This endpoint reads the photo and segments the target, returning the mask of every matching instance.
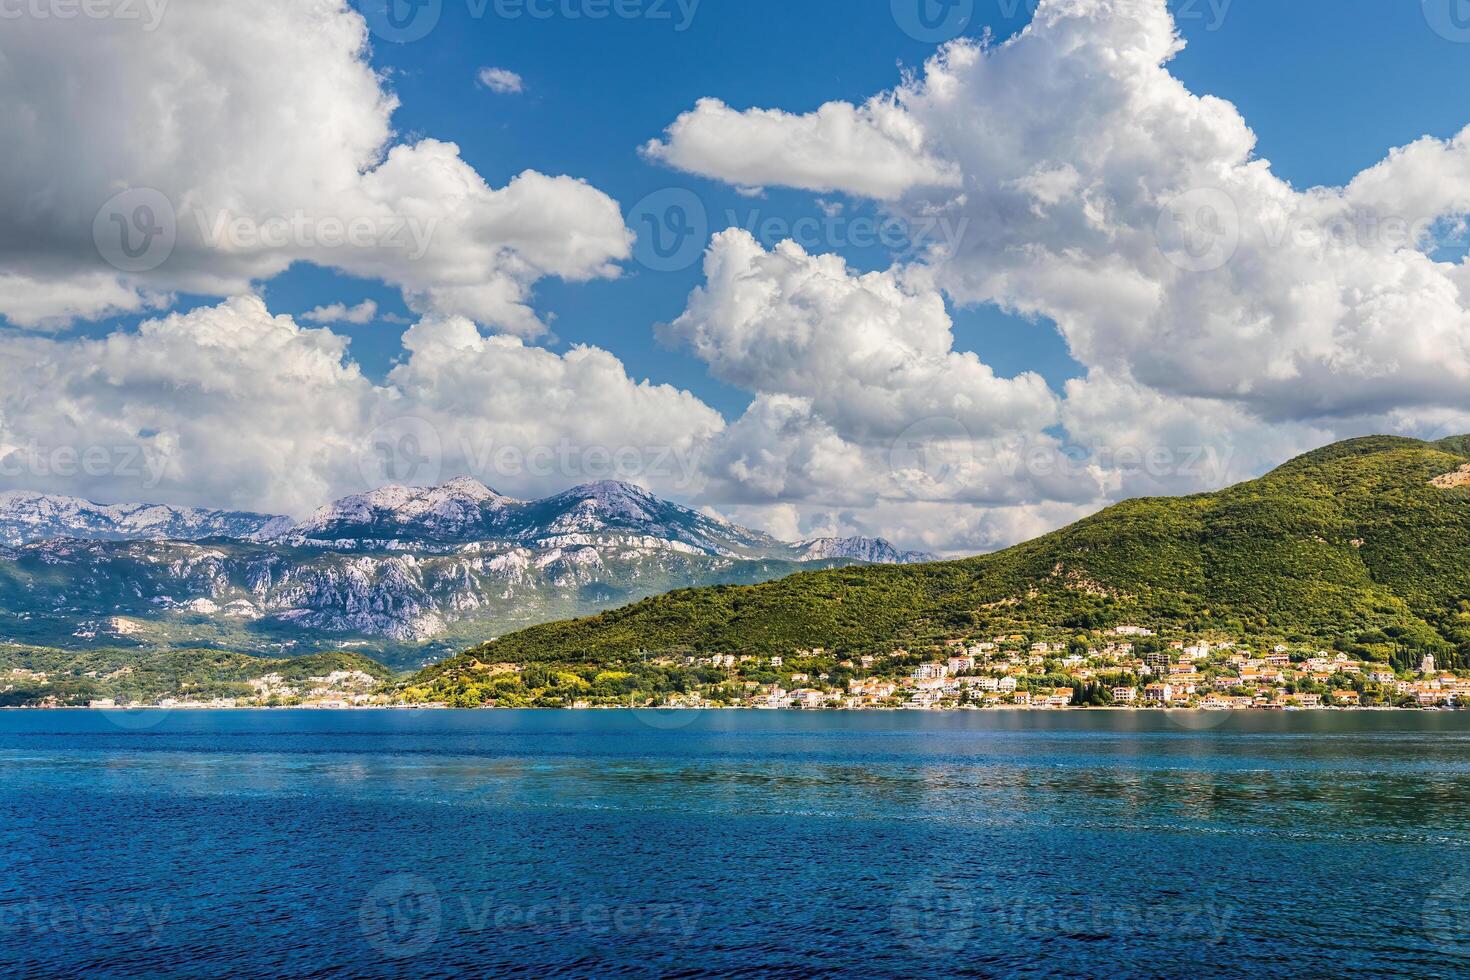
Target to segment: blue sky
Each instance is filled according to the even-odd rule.
[[[670,18],[587,19],[515,17],[473,16],[470,0],[445,0],[440,26],[412,44],[377,40],[372,57],[402,101],[394,120],[400,133],[453,140],[487,181],[497,186],[527,168],[585,178],[629,208],[647,195],[669,188],[689,189],[701,199],[717,229],[732,212],[741,223],[821,217],[813,193],[772,189],[759,199],[745,198],[719,182],[682,174],[641,158],[637,150],[701,97],[716,96],[734,107],[777,106],[799,113],[836,99],[858,102],[897,83],[901,70],[920,66],[936,47],[906,35],[887,3],[844,0],[701,0],[686,30],[675,3],[642,8]],[[1170,68],[1195,91],[1234,101],[1259,137],[1259,153],[1298,188],[1342,183],[1395,147],[1423,135],[1451,136],[1467,122],[1463,93],[1470,90],[1470,51],[1433,33],[1415,1],[1188,0],[1170,4],[1189,46]],[[653,325],[676,317],[701,277],[698,264],[676,271],[652,271],[634,265],[617,281],[568,284],[549,279],[537,287],[537,307],[553,320],[558,349],[577,342],[609,347],[623,359],[632,375],[686,387],[730,418],[742,412],[750,396],[710,378],[702,362],[655,342]],[[1055,387],[1081,371],[1053,326],[974,307],[955,310],[957,346],[979,352],[1002,375],[1037,370]],[[302,312],[326,303],[375,297],[382,309],[407,315],[393,288],[309,267],[298,267],[268,284],[267,294],[280,312]],[[1028,24],[1032,10],[1023,0],[980,0],[964,34],[1006,38]],[[353,353],[370,372],[381,375],[398,351],[399,326],[379,323],[338,329],[353,336]],[[892,254],[882,248],[853,248],[839,235],[817,241],[863,269],[887,267]],[[524,77],[525,93],[502,95],[476,84],[485,66],[505,67]],[[594,10],[576,0],[559,0],[558,10]]]

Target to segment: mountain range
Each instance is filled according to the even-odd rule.
[[[367,653],[395,666],[415,666],[491,637],[546,621],[581,616],[666,591],[700,585],[757,583],[807,569],[863,562],[917,562],[933,556],[900,551],[878,538],[819,539],[790,543],[657,498],[637,486],[615,482],[591,483],[542,500],[522,501],[503,496],[471,478],[433,488],[388,487],[334,501],[300,522],[270,515],[138,505],[101,505],[77,499],[11,492],[0,497],[0,641],[47,647],[204,647],[275,656],[342,648]]]
[[[746,587],[687,589],[580,620],[541,625],[491,642],[424,672],[415,683],[435,685],[437,696],[474,682],[482,663],[627,663],[666,653],[784,654],[817,647],[843,656],[936,645],[947,639],[1016,634],[1054,638],[1128,626],[1178,635],[1211,635],[1260,644],[1283,642],[1313,643],[1407,669],[1431,654],[1442,668],[1470,665],[1470,436],[1430,443],[1395,437],[1370,437],[1336,444],[1294,459],[1258,480],[1198,496],[1128,500],[1063,529],[1002,552],[959,561],[907,566],[837,568]]]
[[[0,493],[0,545],[18,546],[37,541],[63,537],[104,541],[143,540],[192,540],[213,537],[244,538],[282,533],[294,523],[287,518],[247,513],[147,504],[103,505],[71,497],[11,491]]]

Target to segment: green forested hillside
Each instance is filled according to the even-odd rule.
[[[881,652],[949,637],[1141,625],[1167,632],[1210,631],[1251,638],[1310,641],[1341,648],[1370,643],[1404,665],[1431,651],[1446,665],[1466,665],[1470,651],[1470,487],[1439,479],[1470,463],[1470,438],[1459,437],[1432,444],[1396,437],[1373,437],[1336,444],[1291,461],[1259,480],[1196,497],[1129,500],[1052,534],[996,554],[959,561],[916,566],[847,568],[801,575],[758,586],[706,588],[676,592],[587,619],[545,625],[510,635],[425,671],[417,682],[444,685],[479,663],[603,663],[651,654],[724,652],[770,654],[820,646],[839,653]]]

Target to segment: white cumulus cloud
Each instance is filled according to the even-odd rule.
[[[515,72],[504,68],[496,67],[484,67],[479,71],[478,76],[479,83],[483,86],[498,94],[521,94],[524,90],[524,82],[522,76]]]
[[[1460,222],[1470,210],[1470,134],[1414,142],[1340,188],[1295,189],[1254,154],[1255,137],[1233,104],[1190,92],[1166,67],[1183,45],[1164,0],[1041,0],[1031,27],[995,48],[961,41],[943,48],[920,74],[879,99],[889,115],[881,126],[853,105],[788,119],[792,132],[808,132],[802,154],[854,170],[886,171],[890,154],[853,151],[887,131],[905,132],[910,157],[935,161],[961,175],[956,189],[918,183],[870,186],[859,177],[819,182],[776,141],[747,141],[742,167],[761,172],[760,182],[797,187],[831,186],[892,202],[906,212],[946,216],[966,234],[935,246],[927,257],[936,284],[960,303],[990,303],[1056,321],[1078,361],[1166,394],[1229,401],[1264,419],[1369,417],[1398,406],[1465,406],[1470,376],[1470,275],[1464,262],[1436,261],[1427,249],[1435,222]],[[754,178],[696,153],[698,129],[684,116],[659,154],[707,175],[747,183]],[[827,136],[820,120],[831,113],[855,121],[866,137]]]
[[[819,192],[843,191],[886,200],[918,187],[958,185],[957,168],[926,153],[923,133],[912,117],[887,98],[879,97],[860,107],[840,102],[828,103],[809,115],[796,115],[776,110],[736,111],[717,99],[704,99],[670,125],[663,138],[650,141],[644,148],[645,156],[681,170],[716,177],[741,187],[753,188],[768,185],[791,186]]]
[[[370,323],[376,318],[378,311],[377,302],[368,299],[350,307],[340,302],[318,307],[303,314],[301,319],[314,323],[322,324],[345,323],[360,325]]]
[[[108,502],[140,501],[246,508],[302,515],[331,498],[387,483],[378,454],[407,436],[424,466],[386,477],[422,483],[468,474],[510,494],[545,494],[591,479],[625,477],[666,493],[690,493],[705,447],[725,426],[720,416],[685,391],[632,380],[614,355],[586,346],[559,355],[508,336],[486,336],[467,318],[430,316],[407,331],[404,358],[381,385],[368,379],[349,355],[347,338],[270,313],[261,298],[245,296],[143,323],[139,329],[92,340],[0,331],[0,476],[6,486],[77,494]]]
[[[155,307],[173,291],[225,296],[247,291],[301,261],[393,283],[421,314],[464,315],[494,328],[533,337],[546,329],[530,306],[533,285],[547,276],[577,281],[615,275],[631,244],[616,202],[583,181],[526,171],[502,188],[490,187],[461,156],[457,145],[428,138],[406,143],[392,129],[396,98],[369,62],[368,32],[362,17],[341,0],[222,0],[172,6],[155,31],[123,19],[14,19],[0,35],[0,125],[12,138],[0,162],[0,272],[0,314],[23,326],[43,326]]]
[[[655,160],[736,185],[781,186],[871,198],[900,216],[920,215],[964,232],[933,241],[915,263],[873,276],[838,275],[841,263],[784,245],[771,254],[717,239],[706,284],[671,330],[722,378],[758,394],[757,405],[730,429],[721,476],[757,498],[810,507],[826,501],[865,521],[893,520],[899,503],[833,461],[877,443],[876,435],[938,415],[962,425],[895,469],[918,478],[931,508],[967,501],[1012,514],[1003,525],[1020,531],[1037,514],[1052,517],[1135,493],[1173,493],[1217,487],[1332,439],[1374,431],[1431,432],[1470,409],[1470,263],[1439,258],[1435,246],[1444,230],[1462,230],[1470,210],[1470,131],[1411,142],[1341,187],[1295,188],[1256,153],[1256,137],[1234,104],[1190,91],[1168,68],[1184,45],[1165,0],[1039,0],[1032,25],[1005,43],[961,41],[945,46],[919,71],[861,105],[834,103],[806,115],[701,101],[644,151]],[[941,298],[1054,321],[1085,374],[1050,401],[1023,379],[997,379],[976,356],[953,350]],[[991,532],[977,529],[956,537],[978,543]]]
[[[665,330],[666,337],[686,344],[722,380],[755,393],[802,397],[843,436],[861,442],[887,442],[918,420],[935,416],[955,418],[977,436],[1043,429],[1056,420],[1057,399],[1040,376],[1030,373],[1009,379],[999,377],[975,355],[954,350],[951,320],[941,294],[919,275],[907,276],[902,270],[857,274],[835,255],[813,255],[789,241],[768,252],[746,231],[733,229],[715,236],[704,263],[706,283],[694,292],[684,313]]]

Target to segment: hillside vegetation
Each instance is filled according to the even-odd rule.
[[[1335,444],[1289,462],[1263,478],[1206,495],[1126,501],[1052,534],[995,554],[959,561],[912,566],[846,568],[798,575],[764,585],[683,590],[585,619],[538,626],[502,638],[423,671],[414,682],[449,691],[492,664],[614,663],[660,656],[724,652],[771,655],[818,647],[840,655],[879,653],[954,637],[1099,629],[1136,624],[1171,633],[1201,632],[1318,643],[1343,649],[1365,647],[1403,667],[1432,652],[1444,666],[1465,666],[1470,657],[1470,486],[1444,476],[1470,464],[1470,438],[1458,437],[1433,444],[1397,437],[1371,437]]]
[[[392,680],[394,674],[380,663],[356,654],[336,652],[286,659],[259,658],[240,653],[199,649],[144,651],[133,649],[100,649],[77,651],[9,644],[0,646],[0,707],[30,705],[48,701],[64,704],[86,704],[89,700],[109,698],[121,703],[152,703],[167,697],[203,700],[256,695],[249,682],[270,676],[287,685],[306,684],[310,679],[351,672],[369,676],[376,686]]]

